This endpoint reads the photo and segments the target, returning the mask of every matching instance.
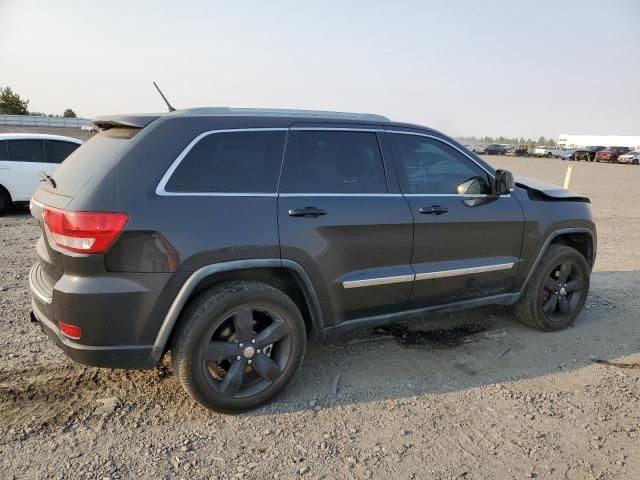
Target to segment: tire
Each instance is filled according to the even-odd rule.
[[[526,325],[544,331],[554,331],[563,329],[571,325],[582,310],[586,301],[590,282],[590,269],[583,255],[573,248],[562,245],[550,245],[535,270],[526,288],[523,296],[515,306],[515,313],[518,319]],[[562,280],[567,271],[566,265],[570,265],[568,277]]]
[[[5,214],[12,206],[12,203],[11,198],[8,192],[1,186],[0,187],[0,216]]]
[[[198,295],[188,306],[183,313],[171,346],[171,357],[176,375],[183,387],[193,399],[205,407],[220,412],[231,413],[255,408],[273,398],[290,380],[302,362],[306,346],[306,334],[304,320],[295,303],[281,291],[269,285],[255,281],[229,281],[213,287]]]
[[[637,158],[633,160],[632,163],[634,165],[638,165],[639,163],[639,158],[638,160]]]

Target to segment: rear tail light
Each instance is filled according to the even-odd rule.
[[[72,339],[79,340],[81,337],[81,328],[75,325],[69,324],[59,321],[58,324],[60,331],[66,336]]]
[[[57,246],[68,251],[93,254],[106,252],[123,230],[128,220],[128,215],[124,213],[108,212],[74,212],[56,209],[49,207],[44,207],[43,218]]]

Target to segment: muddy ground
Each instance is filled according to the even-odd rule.
[[[572,188],[591,197],[599,229],[599,251],[587,306],[573,327],[558,333],[541,333],[517,324],[508,308],[488,308],[387,330],[362,330],[328,345],[313,345],[293,382],[274,403],[246,414],[231,416],[212,413],[196,405],[183,393],[169,367],[147,372],[123,371],[90,368],[70,362],[29,319],[28,270],[33,261],[38,228],[24,210],[0,219],[0,478],[406,478],[537,478],[586,479],[640,478],[640,219],[640,167],[574,162]],[[493,165],[561,184],[568,162],[550,159],[518,159],[491,157]]]

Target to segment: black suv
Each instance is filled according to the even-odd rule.
[[[496,144],[490,144],[485,147],[485,149],[484,154],[489,155],[505,155],[507,150],[504,145]]]
[[[301,363],[307,341],[323,341],[357,328],[381,325],[490,304],[516,304],[516,315],[527,324],[545,331],[569,326],[584,306],[596,250],[596,234],[588,199],[552,185],[523,179],[516,184],[510,172],[496,170],[448,136],[424,127],[392,122],[382,116],[319,112],[213,108],[184,110],[167,114],[108,116],[94,121],[103,130],[71,155],[35,193],[30,207],[43,232],[36,246],[39,259],[30,273],[33,315],[52,339],[74,360],[99,367],[152,369],[170,349],[175,372],[189,394],[206,407],[230,412],[257,406],[283,389]]]

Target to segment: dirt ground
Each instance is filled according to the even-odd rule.
[[[572,328],[553,334],[531,330],[517,323],[508,308],[487,308],[385,331],[360,331],[329,345],[311,345],[301,371],[277,400],[261,409],[235,416],[214,414],[196,405],[182,391],[168,364],[162,369],[144,372],[97,369],[75,364],[64,356],[29,319],[28,269],[34,261],[34,244],[39,234],[34,221],[22,210],[0,220],[0,478],[262,478],[495,479],[524,478],[595,479],[640,478],[640,209],[637,197],[640,186],[640,167],[575,162],[571,188],[591,197],[599,230],[599,251],[587,306]],[[492,164],[561,185],[568,162],[551,159],[490,157]]]

